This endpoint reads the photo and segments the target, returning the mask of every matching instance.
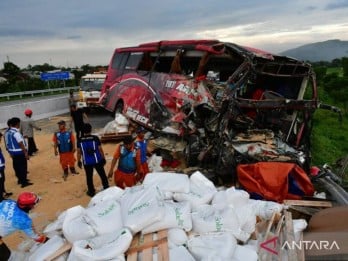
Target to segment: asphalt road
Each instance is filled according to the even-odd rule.
[[[114,119],[109,112],[104,111],[103,109],[99,109],[95,110],[94,109],[87,113],[87,115],[91,124],[93,128],[93,133],[99,133],[104,128],[106,124]],[[70,115],[70,113],[63,114],[39,120],[36,121],[39,126],[41,126],[43,131],[50,133],[52,133],[57,130],[57,123],[61,120],[70,121]],[[69,127],[69,124],[67,124],[67,127]]]

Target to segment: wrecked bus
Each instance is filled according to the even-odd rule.
[[[315,76],[310,64],[292,58],[276,55],[253,48],[216,40],[178,40],[176,41],[160,41],[115,49],[109,65],[106,79],[101,90],[100,105],[112,113],[123,113],[126,117],[153,132],[174,142],[184,142],[182,149],[188,166],[200,166],[219,174],[231,176],[231,167],[243,162],[264,161],[274,161],[295,162],[308,171],[310,164],[310,137],[313,113],[319,106]]]

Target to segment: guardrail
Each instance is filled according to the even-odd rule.
[[[17,92],[0,94],[0,98],[2,98],[6,97],[8,101],[9,99],[10,101],[10,97],[18,96],[21,98],[24,96],[29,96],[34,97],[35,94],[41,94],[42,96],[46,93],[52,93],[52,94],[56,92],[70,91],[71,89],[75,90],[79,90],[80,87],[79,86],[75,86],[73,87],[69,87],[57,88],[38,90],[29,91]]]

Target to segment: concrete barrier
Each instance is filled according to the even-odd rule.
[[[13,117],[17,117],[21,119],[25,117],[24,113],[25,109],[30,108],[33,112],[33,119],[38,120],[50,117],[55,116],[69,112],[69,108],[68,97],[67,95],[59,95],[61,96],[47,97],[43,98],[39,100],[30,100],[18,101],[21,103],[16,104],[12,104],[0,106],[0,129],[7,128],[7,120]]]

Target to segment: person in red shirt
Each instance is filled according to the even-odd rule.
[[[108,174],[108,178],[111,178],[114,174],[114,179],[115,185],[121,188],[129,187],[134,186],[137,182],[136,175],[143,175],[141,166],[140,157],[140,151],[136,149],[134,142],[131,136],[128,136],[123,140],[123,144],[118,144],[116,147]],[[115,166],[118,161],[118,166],[115,172],[114,171]]]

